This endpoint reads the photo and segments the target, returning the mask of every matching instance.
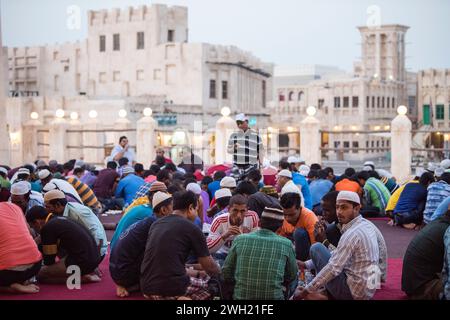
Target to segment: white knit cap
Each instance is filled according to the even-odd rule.
[[[221,180],[220,185],[220,187],[223,188],[235,188],[237,186],[236,181],[233,177],[225,177]]]
[[[186,191],[190,191],[197,195],[200,195],[202,191],[200,186],[196,183],[189,183],[186,188]]]
[[[286,177],[292,179],[292,173],[288,170],[283,170],[279,172],[277,176],[280,177]]]
[[[220,189],[215,192],[215,196],[216,200],[227,197],[232,197],[231,191],[229,189],[225,188],[221,189]]]
[[[31,175],[30,174],[30,170],[27,168],[20,168],[17,172],[18,175],[23,174]]]
[[[310,171],[310,167],[306,165],[301,165],[299,169],[299,173],[304,176],[307,177]]]
[[[0,172],[5,174],[6,176],[8,174],[8,170],[6,168],[2,167],[0,167]]]
[[[298,186],[293,183],[294,182],[289,182],[282,188],[281,192],[281,196],[288,193],[296,193],[300,195],[301,195],[301,191]]]
[[[39,179],[41,180],[45,179],[51,174],[49,170],[48,169],[44,169],[44,170],[39,171]]]
[[[248,121],[248,117],[243,113],[239,114],[237,114],[235,118],[235,121]]]
[[[336,201],[343,200],[352,202],[357,204],[361,204],[359,195],[357,193],[349,191],[340,191],[337,197]]]
[[[11,187],[11,194],[14,195],[24,195],[30,192],[31,190],[31,185],[29,182],[25,181],[19,181],[21,182],[14,183]]]
[[[445,159],[441,162],[440,166],[445,169],[449,169],[450,167],[450,159]]]
[[[171,199],[172,197],[170,194],[161,192],[157,192],[153,197],[152,202],[152,207],[155,208],[161,203],[167,200],[167,199]]]
[[[373,166],[371,167],[375,168],[375,163],[372,161],[366,161],[364,164],[364,166]]]
[[[436,177],[440,177],[447,171],[444,168],[440,167],[439,167],[434,170],[434,174]]]

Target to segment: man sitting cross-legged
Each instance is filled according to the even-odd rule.
[[[210,252],[217,261],[222,265],[232,244],[234,238],[240,234],[249,233],[256,230],[258,228],[259,220],[258,216],[255,212],[247,210],[247,199],[241,195],[235,195],[230,199],[228,212],[218,216],[213,221],[207,241],[208,247]]]
[[[224,281],[234,283],[234,288],[233,299],[238,300],[282,300],[287,298],[294,292],[297,281],[297,274],[298,270],[296,262],[295,255],[291,242],[287,239],[279,236],[275,233],[281,226],[284,220],[283,211],[275,208],[265,208],[261,216],[260,225],[261,229],[252,233],[238,236],[234,241],[225,262],[223,269]]]
[[[153,215],[146,218],[133,224],[119,236],[114,247],[111,251],[109,268],[111,276],[117,286],[116,292],[119,297],[123,298],[129,296],[130,292],[139,291],[139,279],[140,269],[148,236],[149,230],[153,223],[157,219],[162,218],[172,213],[173,209],[173,203],[172,196],[166,193],[158,192],[153,197],[152,202],[153,208]]]
[[[360,215],[361,204],[359,195],[355,192],[341,191],[337,198],[337,214],[339,221],[342,225],[342,234],[337,248],[331,252],[321,243],[317,243],[312,246],[310,252],[313,263],[318,274],[305,288],[298,288],[295,299],[311,299],[328,298],[317,293],[323,286],[334,300],[368,300],[372,298],[377,288],[379,278],[383,281],[386,277],[386,266],[387,254],[384,240],[376,226]]]
[[[45,208],[37,206],[31,209],[27,215],[27,220],[30,225],[36,232],[40,233],[43,256],[45,266],[42,267],[38,275],[38,281],[42,283],[48,283],[53,284],[66,283],[68,277],[71,273],[67,273],[67,268],[73,266],[74,270],[68,270],[72,272],[80,270],[81,282],[98,282],[102,280],[94,273],[101,260],[98,248],[95,240],[88,230],[82,225],[70,219],[47,212]],[[56,258],[58,253],[65,253],[57,263]]]
[[[173,195],[173,214],[160,219],[151,226],[148,236],[143,261],[141,267],[140,282],[141,290],[146,298],[154,300],[169,299],[173,300],[185,297],[195,300],[207,299],[210,295],[205,289],[204,283],[200,286],[194,284],[202,281],[197,277],[220,274],[220,270],[209,253],[205,238],[201,230],[192,223],[197,216],[197,196],[191,192],[178,192]],[[197,257],[199,263],[205,272],[186,270],[186,263],[191,252]]]
[[[0,291],[11,293],[35,293],[39,292],[39,287],[28,282],[32,277],[36,276],[41,267],[42,256],[37,246],[30,233],[21,208],[14,204],[5,202],[0,204]]]

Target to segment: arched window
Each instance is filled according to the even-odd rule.
[[[302,91],[300,91],[298,95],[298,101],[301,102],[303,100],[304,96],[304,92]]]
[[[293,101],[294,94],[295,93],[291,91],[290,93],[289,91],[288,99],[289,101]]]

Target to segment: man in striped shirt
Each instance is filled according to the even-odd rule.
[[[100,203],[91,188],[80,180],[75,177],[68,177],[66,180],[74,187],[81,199],[84,205],[90,208],[94,213],[99,214],[101,211],[102,207]]]
[[[230,199],[228,212],[226,212],[218,216],[213,220],[207,242],[208,248],[213,257],[222,264],[226,257],[233,242],[234,238],[242,234],[253,232],[258,229],[259,219],[258,215],[252,211],[248,211],[246,198],[239,194],[234,196]]]
[[[426,203],[424,213],[423,212],[424,223],[428,223],[431,222],[431,218],[434,213],[438,207],[446,198],[450,196],[450,173],[444,173],[439,179],[439,181],[432,184],[428,186],[428,191]]]
[[[386,280],[386,270],[387,252],[385,242],[379,230],[370,222],[360,216],[360,198],[355,192],[342,191],[338,194],[336,207],[339,223],[342,224],[342,235],[337,248],[331,253],[323,244],[317,243],[311,247],[310,253],[318,275],[304,288],[298,288],[295,299],[311,298],[319,298],[326,299],[327,297],[317,293],[323,286],[334,300],[368,300],[372,298],[381,281]],[[304,268],[304,263],[299,265]]]
[[[229,138],[227,152],[233,155],[233,164],[240,169],[247,169],[252,166],[256,168],[263,162],[263,157],[262,157],[264,149],[261,137],[259,136],[257,132],[249,127],[248,122],[248,118],[243,114],[238,114],[236,117],[236,121],[239,131],[232,134]]]

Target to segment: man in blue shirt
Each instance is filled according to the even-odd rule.
[[[446,231],[445,235],[444,236],[444,243],[445,251],[444,262],[443,275],[442,273],[444,289],[444,294],[443,298],[447,300],[450,300],[450,226]]]
[[[214,173],[214,181],[209,184],[208,185],[208,191],[210,194],[213,199],[216,191],[220,189],[220,183],[222,179],[226,176],[225,172],[221,171],[218,171]]]
[[[321,215],[320,203],[324,195],[328,193],[331,189],[333,187],[333,183],[327,179],[328,175],[328,171],[324,170],[320,170],[318,174],[319,175],[318,179],[311,182],[309,186],[312,198],[312,202],[313,210],[316,214]]]
[[[115,194],[115,198],[124,198],[125,206],[131,205],[136,194],[141,186],[145,184],[145,182],[142,178],[135,175],[133,167],[124,167],[122,174],[122,178],[119,183],[116,189]]]
[[[440,204],[430,219],[430,221],[433,221],[439,218],[445,214],[449,209],[450,203],[450,196],[449,196]]]
[[[304,205],[307,209],[312,210],[313,206],[312,200],[312,196],[310,191],[310,187],[307,180],[305,176],[299,173],[298,171],[300,167],[304,162],[302,158],[296,157],[289,157],[286,163],[280,162],[280,169],[287,169],[292,172],[292,180],[294,184],[298,186],[302,193],[304,201]]]

